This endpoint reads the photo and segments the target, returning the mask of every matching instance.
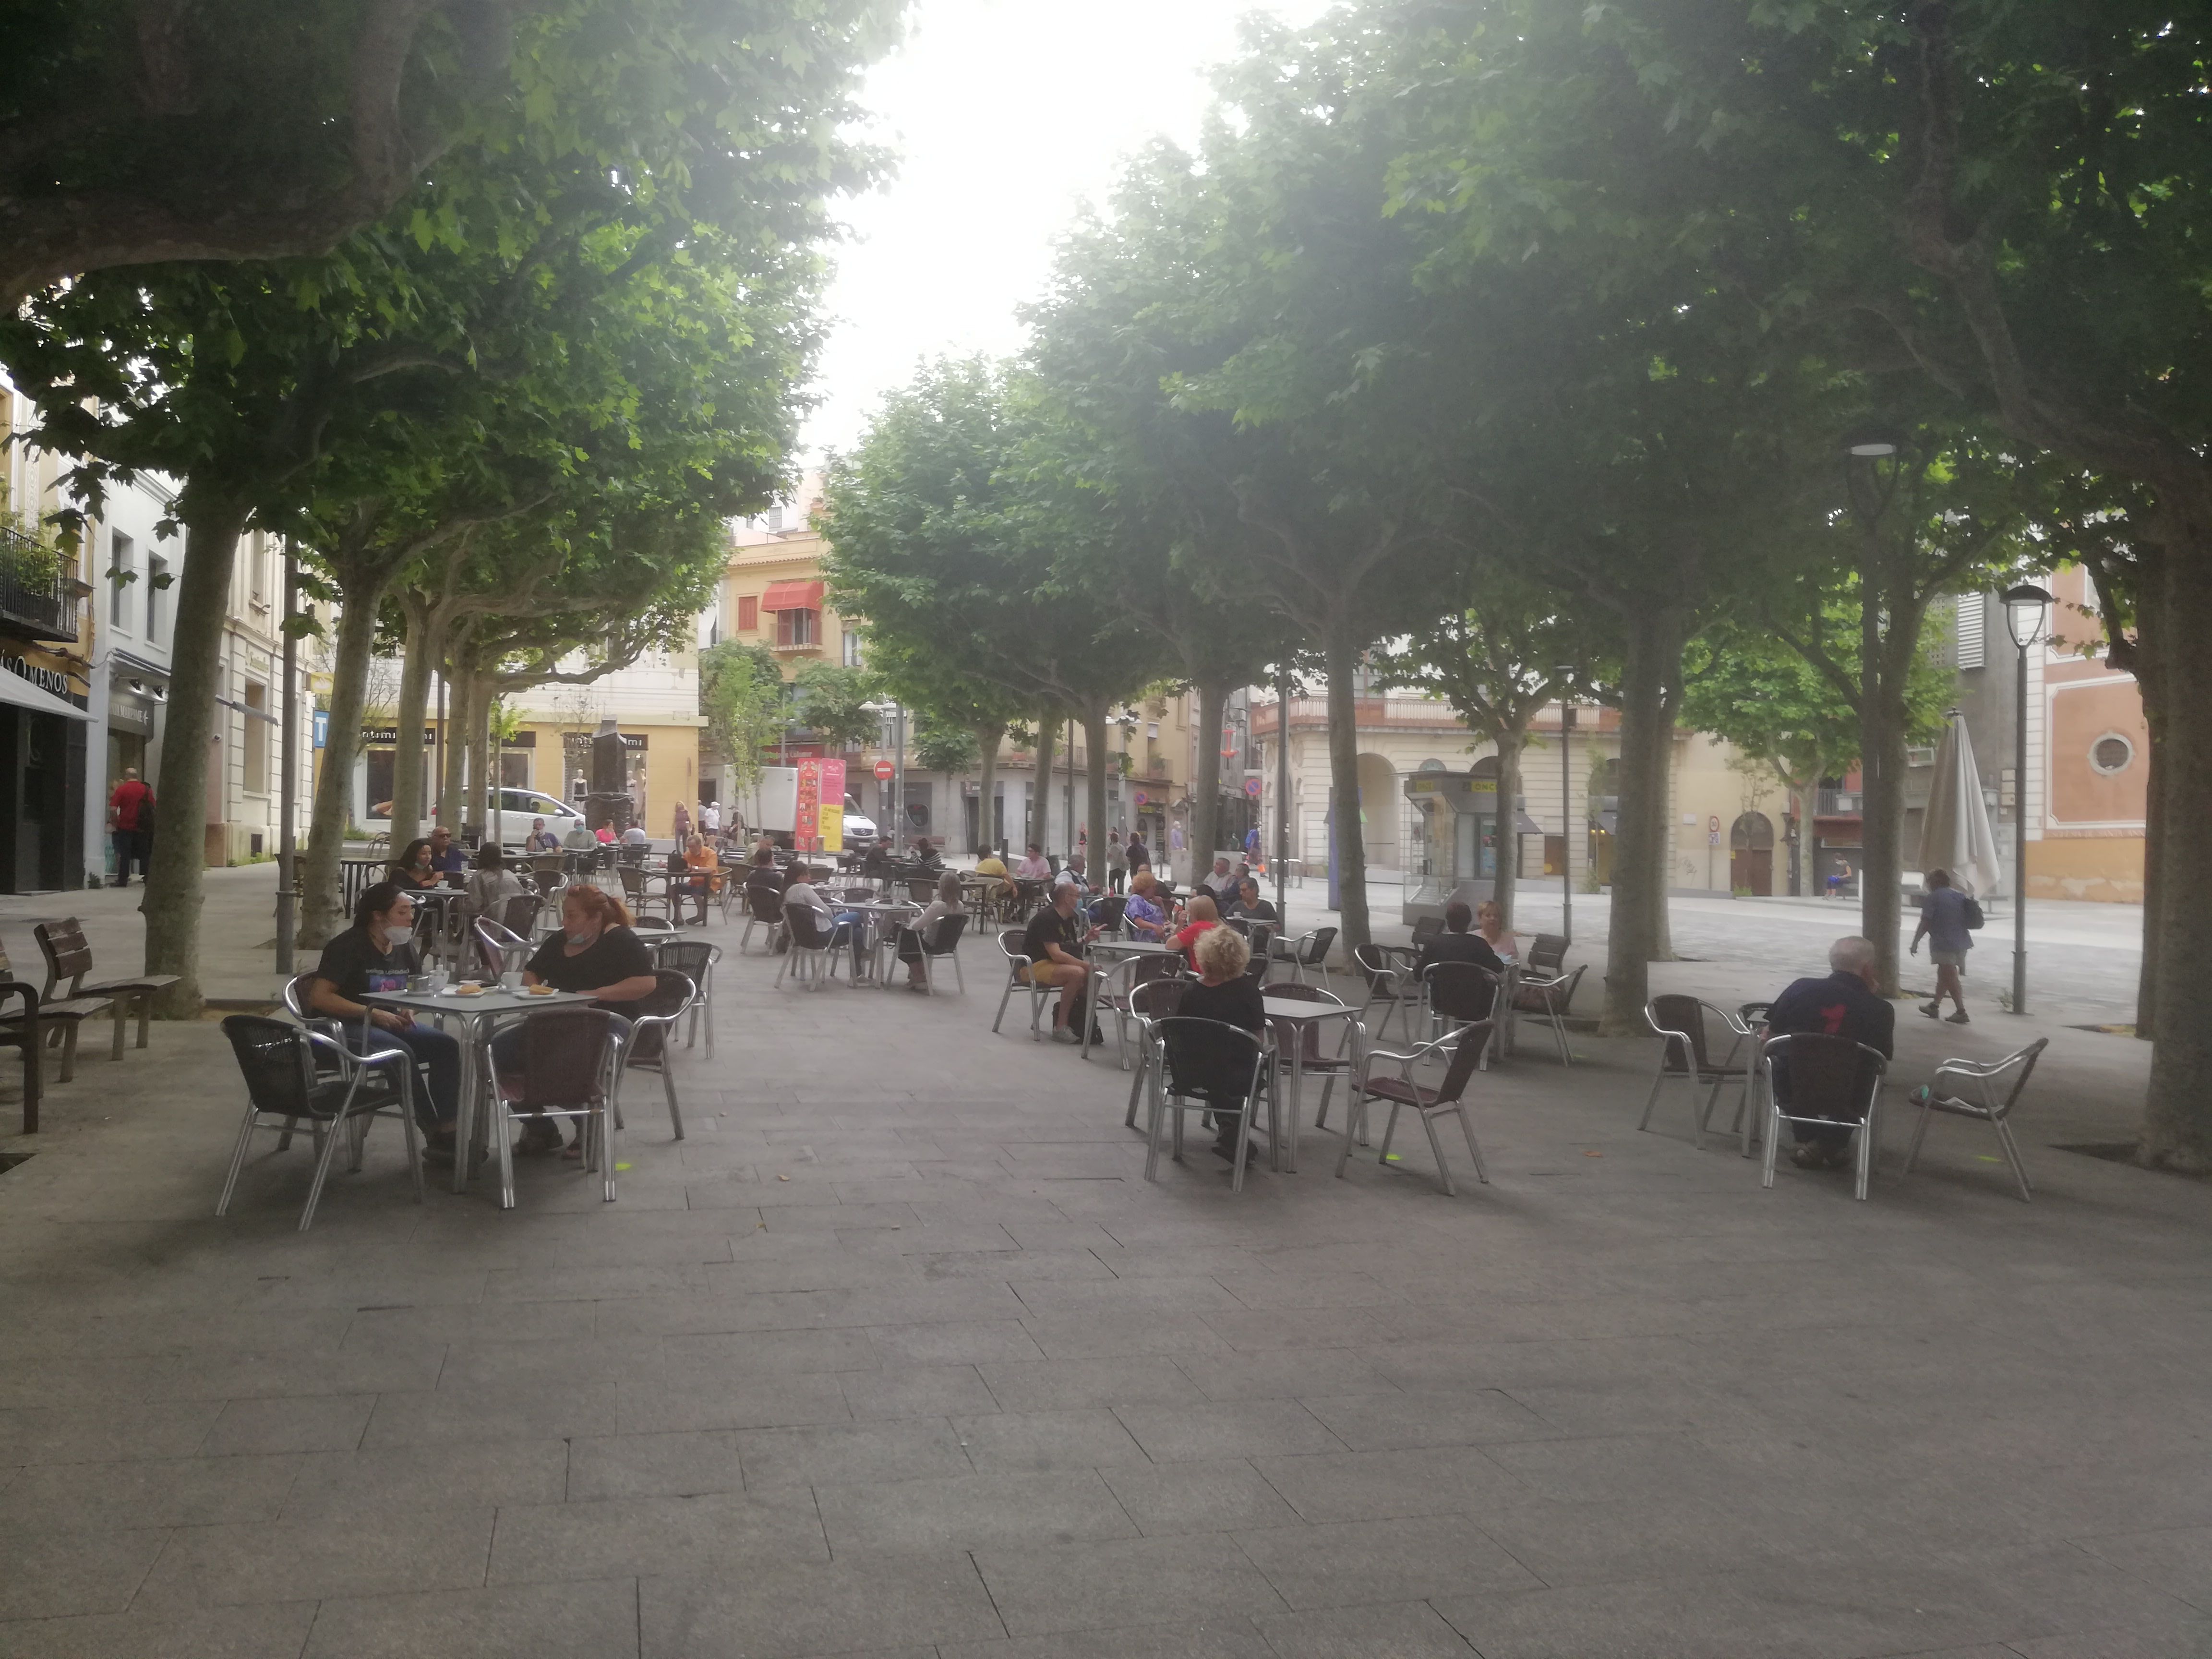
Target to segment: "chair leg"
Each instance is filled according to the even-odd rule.
[[[2008,1125],[2002,1120],[1993,1120],[1993,1125],[2019,1186],[2023,1202],[2032,1201],[2032,1188],[2014,1139]]]
[[[492,1132],[496,1139],[497,1172],[500,1206],[504,1210],[516,1207],[513,1138],[513,1114],[506,1099],[495,1097],[489,1106]]]
[[[1236,1146],[1232,1159],[1232,1193],[1241,1192],[1243,1185],[1249,1155],[1252,1099],[1248,1096],[1244,1110],[1235,1115]]]
[[[1386,1129],[1382,1145],[1378,1151],[1378,1164],[1388,1163],[1390,1154],[1389,1151],[1395,1133],[1395,1128],[1400,1109],[1400,1103],[1393,1101],[1386,1124]]]
[[[257,1126],[258,1113],[249,1101],[235,1145],[225,1182],[214,1213],[219,1218],[224,1216],[231,1201],[249,1146],[251,1137]]]
[[[1159,1156],[1162,1119],[1166,1110],[1164,1092],[1156,1087],[1147,1091],[1148,1110],[1146,1132],[1148,1142],[1148,1152],[1144,1179],[1149,1182],[1156,1180]],[[1150,1075],[1148,1069],[1140,1071],[1139,1083]],[[1134,1109],[1134,1092],[1133,1089],[1132,1114]]]
[[[1656,1075],[1637,1127],[1639,1132],[1648,1131],[1649,1125],[1661,1091],[1667,1076],[1663,1052],[1659,1069]]]
[[[1000,1032],[1005,1011],[1011,998],[1012,991],[1014,988],[1014,981],[1010,974],[992,1029],[994,1035]]]
[[[956,975],[956,987],[958,994],[964,997],[964,975],[962,969],[958,956],[956,951],[952,956]]]
[[[340,1139],[350,1139],[350,1127],[343,1119],[333,1122],[319,1136],[319,1148],[309,1194],[297,1229],[303,1233],[310,1229],[328,1174],[330,1166]]]
[[[1480,1184],[1488,1184],[1486,1171],[1464,1103],[1461,1103],[1455,1107],[1468,1145],[1473,1166]]]
[[[1134,1128],[1139,1092],[1146,1087],[1150,1073],[1149,1056],[1140,1054],[1130,1091],[1124,1127]]]
[[[65,1084],[73,1079],[81,1020],[71,1020],[67,1024],[64,1034],[60,1081]]]
[[[1778,1102],[1770,1100],[1762,1167],[1762,1188],[1771,1188],[1774,1182],[1778,1148],[1782,1128],[1782,1121]]]
[[[679,1141],[684,1139],[684,1130],[678,1103],[672,1062],[672,1056],[668,1047],[665,1043],[661,1058],[661,1071],[674,1139]]]
[[[1913,1133],[1907,1146],[1900,1174],[1907,1176],[1911,1173],[1922,1148],[1933,1114],[1932,1106],[1923,1105]]]
[[[1855,1190],[1855,1198],[1863,1202],[1868,1197],[1877,1133],[1876,1119],[1870,1110],[1865,1121],[1859,1127]]]
[[[1364,1099],[1355,1085],[1348,1088],[1346,1130],[1342,1137],[1335,1174],[1340,1180],[1345,1175],[1353,1142],[1353,1131]]]
[[[416,1191],[416,1201],[419,1204],[427,1203],[426,1180],[420,1150],[411,1091],[411,1074],[403,1068],[398,1073],[398,1112],[402,1121],[406,1154]]]
[[[149,990],[139,993],[137,999],[137,1047],[143,1050],[149,1047],[154,993]]]
[[[616,1198],[615,1183],[616,1164],[608,1124],[607,1107],[604,1104],[595,1109],[590,1121],[596,1123],[599,1167],[603,1178],[603,1201],[614,1202]],[[621,1125],[617,1115],[613,1127],[619,1128]]]
[[[1433,1114],[1427,1110],[1419,1110],[1419,1115],[1437,1162],[1439,1178],[1444,1196],[1455,1196],[1455,1191],[1440,1138],[1437,1132]]]

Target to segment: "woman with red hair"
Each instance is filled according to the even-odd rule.
[[[525,984],[547,984],[556,989],[591,996],[595,1005],[617,1013],[653,994],[657,982],[651,957],[631,927],[632,917],[618,898],[589,884],[571,884],[562,893],[561,933],[549,936],[523,971]],[[558,1127],[548,1119],[538,1118],[526,1127],[518,1151],[550,1151],[562,1146]],[[582,1157],[582,1128],[579,1126],[576,1139],[565,1149],[567,1158]],[[514,1042],[519,1058],[519,1030],[495,1041]],[[514,1064],[506,1054],[499,1054],[500,1064]]]

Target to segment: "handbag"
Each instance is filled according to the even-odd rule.
[[[1984,911],[1975,898],[1967,895],[1964,898],[1963,918],[1966,927],[1970,930],[1980,930],[1984,927],[1986,919]]]

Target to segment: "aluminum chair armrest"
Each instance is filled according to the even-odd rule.
[[[1938,1078],[1948,1073],[1974,1079],[1987,1079],[1995,1077],[2019,1062],[2021,1056],[2014,1054],[1996,1061],[1979,1062],[1960,1058],[1948,1058],[1940,1062],[1933,1075]]]

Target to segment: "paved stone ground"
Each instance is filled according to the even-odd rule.
[[[0,1647],[9,1659],[438,1656],[1250,1659],[1939,1654],[1956,1659],[2175,1659],[2212,1653],[2212,1206],[2204,1187],[2052,1149],[2051,1139],[2120,1138],[2144,1050],[2123,1040],[2062,1030],[2023,1123],[2038,1201],[2023,1206],[1969,1125],[1938,1124],[1923,1172],[1900,1182],[1893,1152],[1866,1206],[1837,1177],[1784,1171],[1769,1193],[1730,1144],[1693,1149],[1680,1100],[1635,1133],[1652,1049],[1584,1038],[1565,1073],[1534,1042],[1475,1089],[1492,1183],[1440,1195],[1423,1145],[1331,1180],[1336,1137],[1308,1133],[1304,1174],[1257,1173],[1237,1196],[1209,1153],[1145,1184],[1121,1073],[988,1025],[998,991],[986,940],[969,943],[966,999],[771,990],[769,961],[724,962],[718,1055],[682,1071],[691,1134],[674,1143],[648,1079],[635,1088],[615,1206],[573,1170],[531,1163],[518,1211],[439,1191],[416,1207],[388,1125],[305,1237],[294,1231],[307,1157],[263,1150],[226,1221],[210,1216],[240,1096],[213,1024],[159,1027],[150,1052],[88,1059],[0,1187]],[[1944,1049],[1993,1052],[2011,1030],[1942,1031],[1911,1020],[1899,1073],[1909,1084]]]

